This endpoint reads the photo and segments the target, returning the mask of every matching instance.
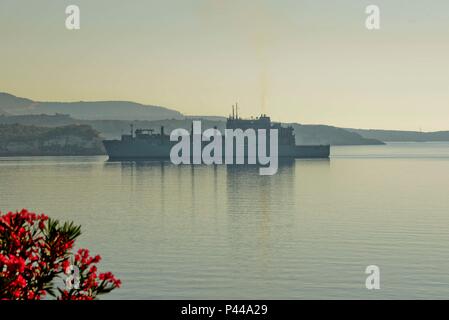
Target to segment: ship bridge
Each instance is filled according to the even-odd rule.
[[[277,129],[278,131],[279,144],[284,145],[288,145],[293,146],[297,143],[295,141],[294,130],[292,126],[284,127],[279,123],[272,123],[270,117],[265,114],[263,114],[259,117],[248,119],[243,119],[239,117],[238,112],[238,104],[232,107],[232,113],[227,119],[226,125],[226,129],[233,129],[231,130],[240,129],[244,130],[251,129],[257,130],[259,129],[263,129],[267,130],[268,135],[270,129]]]

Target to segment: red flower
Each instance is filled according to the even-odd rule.
[[[74,245],[74,241],[80,234],[80,228],[71,224],[60,225],[58,221],[49,219],[45,214],[36,215],[24,209],[15,213],[0,214],[0,300],[7,299],[40,299],[45,297],[47,288],[58,275],[72,277],[66,282],[76,286],[64,289],[56,288],[59,294],[56,298],[62,300],[93,300],[99,294],[108,292],[120,286],[121,282],[109,272],[97,275],[97,264],[102,258],[98,255],[91,257],[88,249],[79,249],[77,253],[73,255],[71,251]],[[67,270],[74,270],[73,274],[65,274]]]

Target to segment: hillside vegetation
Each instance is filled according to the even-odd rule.
[[[104,152],[99,133],[91,127],[87,125],[72,125],[52,128],[48,127],[27,126],[18,124],[0,124],[0,156],[23,155],[88,155],[103,154]]]

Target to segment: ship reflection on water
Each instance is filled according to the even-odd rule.
[[[160,264],[188,263],[181,268],[185,274],[182,279],[201,279],[201,287],[208,287],[208,281],[216,287],[226,287],[226,277],[221,278],[222,274],[234,275],[240,289],[248,288],[236,294],[240,297],[249,296],[249,291],[272,286],[264,282],[277,270],[281,252],[282,257],[286,250],[278,248],[302,235],[294,233],[301,229],[302,221],[299,212],[302,205],[300,193],[304,190],[304,184],[300,181],[310,179],[310,169],[325,173],[329,171],[330,161],[326,160],[293,160],[281,161],[277,173],[272,176],[260,176],[258,165],[174,165],[169,161],[131,161],[105,162],[106,171],[116,172],[118,167],[121,173],[120,187],[123,193],[129,195],[129,201],[134,217],[138,217],[138,221],[131,222],[135,228],[129,237],[131,241],[145,247],[153,270]],[[158,274],[162,287],[180,287],[167,277]],[[185,297],[192,293],[185,291]],[[226,292],[234,292],[230,287]],[[143,233],[148,235],[142,239]]]
[[[175,196],[178,201],[185,200],[183,207],[200,208],[204,210],[206,202],[212,205],[211,211],[224,209],[231,215],[246,214],[250,211],[258,214],[272,214],[279,210],[279,206],[290,206],[293,211],[295,204],[295,180],[302,175],[296,171],[301,170],[302,165],[329,166],[331,162],[327,159],[311,160],[280,159],[278,172],[272,176],[260,176],[259,171],[260,165],[174,165],[168,160],[140,161],[106,161],[104,165],[106,169],[116,170],[118,165],[122,174],[122,178],[127,180],[122,183],[132,189],[147,190],[151,191],[149,198],[160,203],[162,212],[168,202],[172,202]],[[193,211],[192,216],[197,212]],[[302,164],[298,168],[298,163]]]

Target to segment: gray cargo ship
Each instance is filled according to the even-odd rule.
[[[161,127],[160,132],[156,134],[153,129],[137,129],[134,131],[132,127],[130,134],[126,134],[122,135],[120,140],[107,140],[103,141],[106,150],[110,160],[135,160],[158,159],[170,159],[170,150],[178,141],[170,141],[170,136],[164,132],[164,127]],[[226,129],[240,129],[244,130],[249,129],[267,129],[278,129],[278,158],[328,158],[330,153],[330,145],[296,145],[295,141],[294,130],[291,126],[284,127],[279,123],[272,123],[270,117],[263,115],[254,119],[243,119],[234,114],[234,108],[232,115],[228,117],[226,124]]]

